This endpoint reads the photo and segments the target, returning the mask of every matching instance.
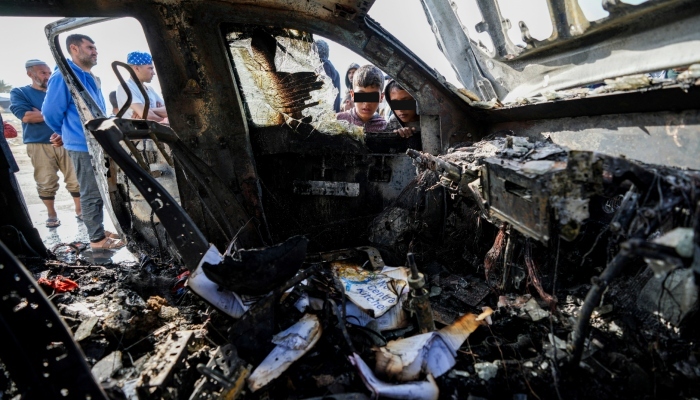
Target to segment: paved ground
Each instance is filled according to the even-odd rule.
[[[27,155],[25,146],[22,141],[22,129],[21,122],[10,112],[1,111],[3,120],[13,125],[18,130],[18,137],[14,139],[7,139],[20,169],[16,176],[19,183],[33,223],[39,232],[48,249],[59,243],[68,243],[76,241],[85,242],[89,241],[84,224],[75,217],[74,204],[73,200],[63,184],[63,177],[59,171],[61,186],[56,196],[55,205],[61,224],[58,228],[47,228],[44,223],[48,217],[47,210],[38,196],[33,176],[33,169],[30,159]],[[94,254],[88,250],[82,254],[87,261],[98,263],[118,262],[135,260],[134,256],[125,248],[115,252],[102,251]],[[114,224],[105,213],[105,229],[115,232]]]

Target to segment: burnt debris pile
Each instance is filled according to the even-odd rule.
[[[457,146],[441,157],[409,150],[418,171],[417,178],[368,227],[370,246],[307,254],[306,239],[299,237],[269,248],[240,250],[233,247],[223,256],[212,246],[196,268],[146,257],[134,265],[92,265],[73,259],[35,265],[32,270],[81,347],[95,379],[110,398],[244,399],[311,398],[358,399],[374,397],[406,399],[469,398],[688,398],[700,396],[697,332],[698,274],[700,270],[700,176],[697,172],[647,165],[607,155],[566,149],[549,142],[534,142],[521,137],[503,136]],[[243,268],[255,277],[240,278]]]

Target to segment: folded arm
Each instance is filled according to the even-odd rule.
[[[168,117],[166,109],[163,105],[162,107],[153,108],[152,110],[154,113],[162,118],[166,118]]]
[[[13,114],[24,123],[39,123],[44,121],[41,111],[35,108],[29,100],[19,88],[16,88],[11,91],[10,96],[11,102],[10,109]]]
[[[161,107],[159,108],[149,108],[147,120],[152,120],[158,122],[162,121],[165,118],[167,118],[167,113],[164,112],[165,108]],[[135,118],[140,118],[143,114],[144,108],[144,104],[138,103],[132,103],[130,106],[134,114],[132,117]]]
[[[25,112],[23,119],[22,117],[22,122],[27,123],[39,123],[44,122],[44,120],[43,115],[42,115],[40,110],[34,108],[30,111]]]

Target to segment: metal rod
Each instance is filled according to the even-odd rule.
[[[119,61],[115,61],[111,64],[114,72],[119,80],[120,84],[127,94],[127,101],[118,112],[116,116],[117,118],[121,118],[130,106],[133,98],[131,91],[121,75],[118,71],[116,67],[123,67],[128,71],[132,79],[137,85],[144,99],[144,109],[142,118],[146,121],[150,105],[150,100],[145,89],[138,78],[135,72],[130,65]]]
[[[413,253],[407,253],[407,264],[411,271],[411,277],[408,279],[412,298],[411,303],[412,307],[416,314],[418,324],[420,333],[424,333],[431,332],[436,330],[433,318],[431,306],[429,300],[429,292],[424,288],[425,284],[425,279],[423,274],[418,271]]]

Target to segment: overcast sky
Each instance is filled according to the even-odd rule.
[[[395,36],[429,65],[434,68],[450,82],[461,88],[449,63],[437,48],[436,41],[427,22],[419,0],[377,0],[368,14]],[[3,60],[0,64],[0,79],[16,87],[31,83],[24,69],[25,60],[36,58],[45,60],[52,69],[55,64],[48,47],[44,27],[58,18],[34,18],[0,17],[0,26],[3,32],[3,38],[0,42],[0,52]],[[95,39],[98,51],[98,64],[92,71],[102,79],[104,96],[117,87],[118,81],[109,65],[115,60],[126,61],[126,55],[133,50],[149,51],[141,26],[134,18],[121,18],[76,30]],[[522,43],[517,21],[524,20],[535,38],[544,39],[551,34],[552,29],[545,0],[498,0],[504,17],[512,20],[509,35],[515,43]],[[473,26],[482,19],[475,0],[448,0],[457,2],[459,18],[468,29],[471,37],[491,47],[490,39],[486,33],[477,34]],[[341,46],[329,41],[331,61],[342,76],[350,63],[366,64],[366,60]],[[595,20],[608,15],[602,8],[600,0],[579,0],[583,11],[589,19]],[[160,86],[157,75],[151,85],[160,93]],[[629,3],[637,4],[646,0],[622,0]]]

